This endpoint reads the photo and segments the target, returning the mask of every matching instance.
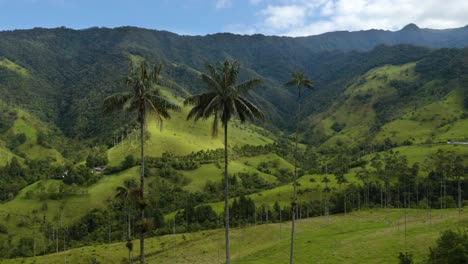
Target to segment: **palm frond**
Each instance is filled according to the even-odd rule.
[[[103,108],[103,112],[105,113],[109,113],[121,110],[124,110],[124,105],[128,103],[132,98],[133,97],[131,93],[125,92],[124,93],[120,93],[109,96],[104,99]]]
[[[285,83],[286,86],[298,86],[299,84],[298,80],[294,79],[292,79]]]
[[[201,74],[200,77],[205,84],[206,84],[210,91],[217,92],[221,92],[222,90],[222,82],[218,82],[220,81],[216,80],[216,76],[213,76],[205,74]]]
[[[260,79],[252,79],[243,82],[235,86],[239,94],[244,94],[248,92],[252,89],[262,84],[263,81]]]
[[[239,102],[244,106],[246,110],[244,111],[248,112],[251,120],[256,119],[263,121],[265,120],[265,116],[263,112],[256,106],[246,98],[241,96],[238,99]]]
[[[314,87],[312,80],[308,79],[306,79],[305,74],[302,72],[293,72],[291,75],[291,80],[290,80],[284,84],[288,86],[293,86],[293,85],[297,87],[299,97],[301,97],[302,88],[306,88],[311,90],[315,88]]]
[[[237,79],[239,74],[240,69],[240,65],[239,61],[226,59],[225,63],[224,64],[224,76],[225,86],[233,86],[237,83]]]
[[[249,119],[253,119],[259,117],[263,118],[263,113],[249,101],[241,96],[260,84],[262,82],[258,79],[248,80],[237,85],[237,79],[239,75],[240,63],[236,60],[227,59],[221,63],[215,64],[207,64],[206,67],[208,74],[201,74],[202,79],[208,88],[208,92],[188,97],[184,102],[184,105],[193,105],[187,116],[188,120],[192,119],[197,122],[200,119],[207,119],[214,115],[212,127],[212,135],[216,136],[218,132],[218,123],[221,122],[223,126],[227,126],[228,122],[234,117],[238,118],[243,122]]]
[[[158,83],[160,74],[162,70],[162,65],[163,64],[159,63],[155,65],[154,65],[152,73],[151,71],[151,76],[152,82],[157,83]]]

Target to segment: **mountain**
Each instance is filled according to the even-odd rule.
[[[100,110],[100,103],[104,97],[113,92],[121,90],[128,63],[133,57],[146,57],[150,62],[163,61],[165,65],[163,76],[167,79],[177,80],[178,86],[172,86],[178,94],[197,93],[203,88],[197,76],[207,62],[216,62],[228,57],[238,58],[243,66],[242,77],[258,77],[265,80],[264,88],[253,96],[268,112],[271,125],[281,129],[291,129],[290,116],[294,107],[294,93],[282,85],[293,70],[303,70],[315,80],[318,88],[312,100],[314,105],[305,109],[309,114],[328,107],[331,100],[351,78],[376,66],[384,64],[406,63],[420,58],[429,51],[422,48],[402,47],[401,49],[413,49],[402,57],[400,49],[378,45],[410,44],[429,48],[444,47],[462,47],[468,44],[467,27],[447,30],[420,29],[414,26],[408,26],[397,32],[377,30],[354,32],[334,32],[315,36],[296,38],[257,35],[247,36],[228,34],[218,34],[203,36],[181,36],[168,32],[129,27],[111,29],[105,28],[93,28],[82,30],[74,30],[65,28],[20,30],[0,32],[0,95],[2,100],[21,106],[36,113],[45,121],[53,123],[63,131],[66,136],[77,138],[107,138],[117,127],[112,125],[123,117],[102,117]]]
[[[468,26],[452,29],[440,30],[421,28],[414,24],[408,24],[399,31],[375,30],[370,30],[353,32],[343,31],[325,33],[320,35],[300,38],[301,42],[317,51],[333,50],[356,51],[360,51],[369,50],[380,44],[390,45],[407,44],[432,48],[453,47],[460,48],[465,47],[468,40]]]

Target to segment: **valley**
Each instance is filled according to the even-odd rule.
[[[359,34],[338,32],[302,38],[224,34],[202,36],[181,36],[168,32],[129,27],[74,30],[65,28],[0,31],[0,263],[131,263],[128,253],[136,263],[139,253],[137,237],[144,232],[147,263],[224,263],[223,223],[228,219],[231,227],[231,263],[285,263],[289,256],[291,220],[296,220],[296,263],[396,263],[400,252],[411,253],[416,263],[423,263],[442,232],[449,230],[465,230],[468,225],[465,209],[468,198],[468,146],[449,141],[468,142],[468,50],[465,46],[466,27],[439,32],[408,26],[399,31],[381,33],[387,37],[376,41],[367,41],[376,32],[372,30]],[[207,90],[206,80],[199,74],[216,72],[239,62],[240,70],[234,74],[239,80],[260,79],[254,90],[232,105],[233,117],[226,126],[229,131],[226,151],[222,122],[217,136],[213,136],[213,122],[223,117],[209,107],[198,113],[200,120],[193,120],[194,105],[186,100]],[[127,72],[134,74],[127,64],[143,67],[145,59],[157,73],[148,107],[163,107],[141,119],[132,102],[120,105],[118,110],[134,109],[107,114],[103,103],[113,94],[122,95],[130,86],[123,81]],[[304,90],[301,98],[297,99],[296,91],[284,85],[295,69],[305,69],[303,73],[312,79],[314,90]],[[229,216],[224,215],[226,180],[229,184]],[[176,105],[170,113],[170,119],[163,113],[168,104]],[[425,36],[424,40],[412,38],[409,29]],[[144,143],[145,166],[140,166],[140,152]],[[257,105],[265,118],[253,118]],[[142,170],[145,192],[139,189]],[[344,45],[350,36],[360,40]],[[328,34],[336,36],[336,42],[325,39]],[[211,68],[204,65],[224,60]],[[448,38],[444,43],[439,40],[441,34]],[[214,96],[206,108],[217,102]],[[238,91],[250,91],[244,85]],[[140,137],[142,120],[145,128]],[[295,190],[298,198],[292,202]]]

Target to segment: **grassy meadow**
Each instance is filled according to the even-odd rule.
[[[321,217],[299,220],[297,224],[296,243],[296,263],[356,263],[357,258],[362,263],[397,263],[398,252],[405,252],[405,239],[404,210],[392,209],[354,212],[347,215],[334,215],[329,218]],[[223,263],[223,244],[224,234],[223,230],[210,230],[199,232],[155,237],[147,239],[146,256],[148,263]],[[232,228],[232,263],[240,264],[249,263],[284,263],[288,261],[289,251],[290,222],[254,226],[254,225]],[[413,254],[416,264],[428,255],[428,247],[432,246],[441,231],[468,226],[468,215],[464,211],[460,216],[455,209],[433,210],[431,219],[428,210],[407,210],[407,231],[406,250]],[[33,258],[23,258],[0,261],[5,264],[16,263],[31,264],[62,263],[66,259],[68,263],[84,264],[96,260],[102,263],[119,263],[129,257],[124,243],[114,243],[112,244],[89,246]],[[134,257],[138,256],[138,250],[135,245]]]

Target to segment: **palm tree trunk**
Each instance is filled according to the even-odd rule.
[[[459,219],[460,217],[462,207],[461,190],[461,185],[460,178],[462,177],[458,176],[457,179],[458,198],[457,200],[458,204],[458,207]]]
[[[346,191],[345,189],[344,196],[344,213],[346,217],[347,214],[347,198]]]
[[[143,207],[144,201],[144,165],[145,167],[144,158],[144,131],[145,119],[145,115],[146,114],[142,113],[142,118],[140,124],[141,124],[140,133],[141,156],[140,181],[140,219],[141,223],[140,230],[140,264],[144,264],[145,259],[144,254],[144,228],[143,224],[144,220],[144,205]]]
[[[370,197],[370,189],[369,182],[367,182],[367,208],[370,209],[370,199],[369,201]]]
[[[229,228],[229,189],[228,168],[228,123],[224,124],[224,143],[225,151],[224,155],[225,169],[224,173],[225,189],[225,240],[226,260],[226,264],[230,264],[230,249]]]
[[[297,169],[298,163],[297,165],[298,155],[298,129],[299,117],[301,109],[301,104],[300,100],[301,96],[300,91],[298,86],[299,93],[298,94],[298,98],[299,100],[298,109],[296,114],[295,141],[294,166],[293,192],[293,197],[291,207],[292,212],[291,233],[291,237],[290,260],[290,264],[294,264],[294,249],[295,229],[295,223],[297,206],[296,202],[297,198]]]

